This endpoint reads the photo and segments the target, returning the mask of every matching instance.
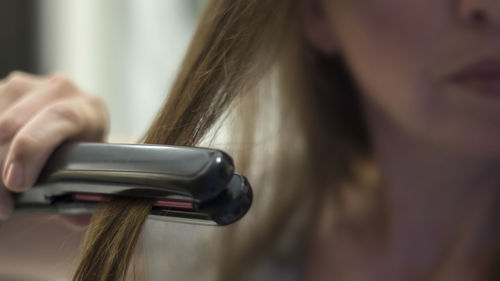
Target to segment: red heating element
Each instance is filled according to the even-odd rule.
[[[192,202],[179,200],[173,200],[159,199],[154,202],[153,206],[157,207],[170,208],[190,210],[194,210],[194,206]],[[93,194],[77,193],[72,196],[75,201],[96,202],[106,202],[110,201],[111,197],[110,195]]]

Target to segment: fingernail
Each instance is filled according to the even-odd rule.
[[[11,163],[10,163],[8,167],[6,178],[6,186],[12,189],[16,189],[20,187],[22,184],[22,175],[22,167],[20,163],[16,161],[15,161]]]

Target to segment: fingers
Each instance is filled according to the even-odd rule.
[[[22,72],[16,71],[11,73],[5,78],[0,81],[0,110],[24,96],[32,90],[44,82],[44,79],[40,76],[36,76]]]
[[[33,117],[18,131],[13,139],[7,154],[2,175],[5,184],[8,189],[19,192],[24,190],[34,184],[44,164],[47,160],[53,150],[66,139],[77,139],[83,141],[99,141],[103,139],[108,128],[102,124],[102,117],[96,114],[96,103],[100,102],[98,99],[88,96],[62,100],[49,105]]]
[[[105,141],[109,128],[109,114],[107,108],[101,99],[86,94],[76,87],[70,80],[59,74],[53,74],[46,77],[33,75],[21,72],[15,72],[0,81],[0,165],[2,172],[2,178],[4,185],[0,184],[0,221],[6,219],[12,211],[13,205],[13,200],[9,191],[22,191],[34,184],[43,166],[54,149],[61,143],[67,140],[76,141]]]
[[[11,141],[17,131],[33,117],[41,108],[55,100],[78,95],[78,90],[72,83],[60,76],[55,76],[46,82],[35,90],[32,89],[32,94],[21,97],[4,112],[0,116],[0,144]]]

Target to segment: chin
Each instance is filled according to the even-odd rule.
[[[441,142],[440,147],[442,149],[456,155],[468,158],[478,159],[488,159],[493,160],[495,159],[500,160],[500,134],[484,136],[478,134],[471,133],[464,135],[460,135],[450,136],[446,137],[446,141]]]

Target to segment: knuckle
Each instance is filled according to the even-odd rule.
[[[93,139],[101,140],[106,138],[106,135],[109,129],[109,113],[105,101],[101,97],[93,95],[87,95],[85,98],[88,106],[87,107],[85,118],[86,118],[86,129],[88,133],[93,135]]]
[[[18,136],[17,135],[12,144],[12,149],[15,156],[16,154],[16,158],[22,159],[26,156],[30,155],[32,151],[37,151],[38,149],[37,148],[41,145],[41,141],[37,138],[34,136],[27,133]]]
[[[13,79],[26,78],[27,74],[25,72],[19,71],[16,70],[9,73],[5,79],[7,81],[11,81]]]
[[[8,74],[3,80],[5,81],[9,81],[13,76],[15,76],[19,75],[19,71],[15,70],[13,71],[12,71],[9,73]]]
[[[9,115],[9,116],[2,117],[0,120],[0,126],[1,138],[2,142],[4,142],[8,139],[12,138],[15,133],[23,126],[23,122],[20,118]]]
[[[48,83],[51,89],[56,95],[61,96],[65,96],[73,94],[76,87],[70,79],[63,75],[58,73],[52,75],[51,76],[48,81]]]
[[[96,96],[91,96],[90,99],[90,104],[94,111],[94,112],[98,114],[96,116],[98,117],[99,123],[101,126],[106,127],[108,126],[109,118],[109,111],[105,102],[103,98]]]
[[[48,107],[47,112],[52,115],[55,119],[59,119],[66,120],[74,124],[78,125],[81,123],[81,119],[79,115],[74,106],[70,106],[72,105],[68,103],[55,103]]]
[[[100,97],[92,95],[88,95],[86,98],[86,99],[92,108],[96,108],[101,109],[105,108],[105,104],[104,100]]]
[[[28,80],[24,73],[18,72],[11,72],[5,80],[5,84],[4,92],[3,94],[14,97],[19,95],[19,94],[23,93],[23,89],[25,89],[29,81]]]

